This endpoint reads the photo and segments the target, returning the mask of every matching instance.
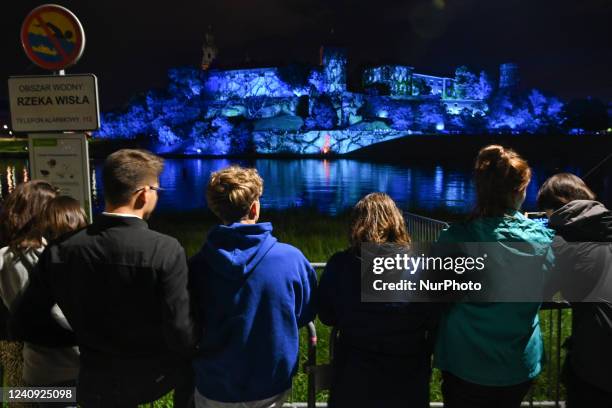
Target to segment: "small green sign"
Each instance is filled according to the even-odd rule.
[[[56,147],[57,145],[57,138],[38,138],[33,140],[33,145],[36,147]]]

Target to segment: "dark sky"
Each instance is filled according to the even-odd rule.
[[[295,61],[316,62],[319,45],[329,37],[330,29],[334,28],[334,41],[349,48],[351,71],[355,75],[364,64],[394,62],[412,65],[420,72],[452,76],[455,66],[465,64],[476,70],[484,69],[496,78],[499,63],[513,61],[519,63],[523,83],[566,98],[592,96],[612,100],[612,1],[608,0],[250,0],[182,1],[149,2],[132,0],[57,0],[78,16],[86,29],[87,43],[83,58],[68,73],[94,72],[99,78],[102,110],[122,106],[133,94],[155,87],[165,87],[167,69],[174,66],[199,65],[203,35],[211,24],[222,55],[241,59],[247,54],[253,62],[269,65]],[[0,70],[5,79],[12,74],[38,74],[43,72],[29,62],[19,44],[19,28],[27,13],[42,2],[25,0],[7,2],[2,6],[1,59]],[[6,80],[0,89],[0,99],[6,99]]]

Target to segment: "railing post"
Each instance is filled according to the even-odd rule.
[[[559,408],[560,404],[560,398],[561,376],[562,367],[561,354],[561,348],[562,326],[562,319],[563,309],[559,308],[557,311],[557,373],[556,392],[555,399],[555,407]]]
[[[548,360],[547,385],[547,394],[548,398],[552,398],[552,387],[553,365],[553,355],[554,323],[553,316],[554,310],[550,309],[548,312],[548,327],[549,331],[548,336]]]
[[[549,371],[547,377],[548,381],[547,390],[547,397],[554,401],[554,407],[559,408],[562,406],[561,401],[561,375],[563,362],[562,361],[562,340],[563,332],[562,328],[563,322],[563,311],[570,308],[569,304],[565,302],[547,302],[543,304],[542,308],[549,313],[548,322],[548,327],[549,331],[548,338],[549,361],[548,368]],[[556,374],[554,380],[555,380],[554,389],[554,396],[553,393],[553,372]],[[557,347],[553,354],[553,343]],[[555,311],[558,318],[554,319]]]
[[[313,322],[309,322],[307,326],[308,346],[308,355],[306,367],[306,372],[308,377],[307,394],[307,408],[316,408],[316,386],[315,379],[316,353],[318,339],[317,338],[316,328]]]

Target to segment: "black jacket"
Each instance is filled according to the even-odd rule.
[[[318,315],[323,324],[339,328],[339,338],[334,356],[332,386],[329,403],[331,407],[370,406],[396,406],[429,407],[429,387],[431,356],[435,331],[441,308],[439,304],[425,303],[367,303],[361,301],[361,259],[349,250],[334,254],[328,262],[320,280],[318,291]]]
[[[35,322],[56,302],[61,308],[74,331],[80,348],[82,367],[118,369],[124,361],[137,367],[144,360],[171,361],[173,355],[190,355],[196,342],[187,286],[188,273],[185,252],[176,239],[150,230],[146,222],[138,218],[100,215],[93,224],[46,248],[33,274],[30,285],[13,313],[12,328],[18,336],[34,342],[53,345],[69,342],[69,337],[42,331]]]
[[[556,262],[550,293],[560,290],[563,296],[571,302],[573,310],[572,319],[572,336],[570,341],[569,360],[575,373],[584,380],[608,392],[612,392],[612,321],[612,212],[599,202],[587,200],[577,200],[569,203],[553,213],[550,218],[548,225],[558,233],[553,242]]]

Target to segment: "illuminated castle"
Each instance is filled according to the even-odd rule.
[[[347,92],[347,54],[345,49],[337,47],[321,47],[319,66],[314,66],[301,82],[287,80],[282,67],[247,68],[235,69],[216,69],[214,62],[218,52],[211,34],[207,34],[203,47],[202,69],[206,72],[204,89],[212,99],[223,100],[256,97],[287,98],[304,96],[315,97],[321,94],[327,94],[335,98],[350,97],[351,92]],[[480,109],[481,103],[485,98],[482,93],[466,91],[465,86],[456,83],[456,78],[430,75],[415,72],[414,67],[403,65],[381,65],[365,69],[362,75],[363,94],[374,96],[387,96],[397,99],[419,100],[437,98],[452,113],[459,113],[462,109],[476,106]],[[500,69],[501,77],[500,86],[506,89],[516,87],[518,82],[518,67],[514,64],[504,64]]]
[[[339,48],[322,47],[321,67],[313,67],[307,79],[301,84],[291,84],[283,78],[282,69],[277,67],[220,70],[216,69],[209,69],[212,61],[207,59],[207,53],[203,56],[206,61],[206,75],[205,90],[212,96],[220,100],[225,100],[233,98],[244,98],[265,96],[278,98],[308,95],[314,92],[333,94],[346,92],[347,86],[346,82],[347,77],[346,70],[347,63],[346,50]],[[209,51],[208,45],[204,53]]]
[[[347,53],[343,47],[321,46],[318,65],[289,64],[284,66],[252,67],[248,57],[239,69],[223,69],[214,38],[210,32],[205,36],[200,67],[175,68],[168,70],[169,84],[166,93],[148,92],[146,97],[134,101],[124,113],[110,112],[104,115],[98,136],[108,138],[134,138],[147,135],[157,142],[156,152],[218,155],[251,153],[314,154],[347,153],[374,144],[410,135],[443,133],[480,134],[491,132],[533,133],[552,130],[561,123],[563,103],[557,98],[546,95],[536,89],[520,90],[518,65],[509,63],[500,65],[498,88],[485,72],[475,73],[464,66],[457,67],[452,78],[417,73],[413,67],[405,65],[380,65],[367,68],[362,73],[361,90],[348,90]]]

